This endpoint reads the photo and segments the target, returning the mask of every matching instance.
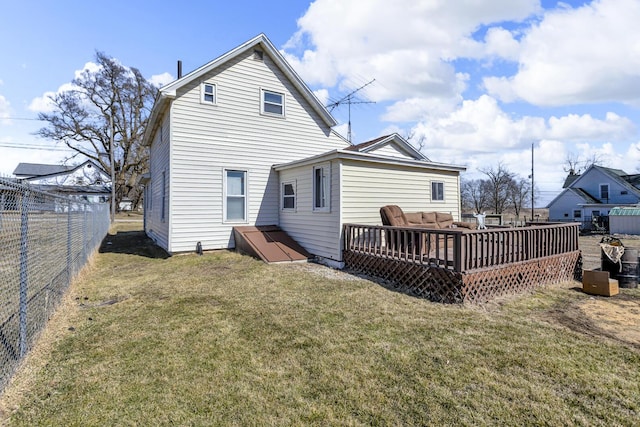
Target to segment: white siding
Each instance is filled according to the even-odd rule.
[[[632,215],[610,215],[609,220],[610,234],[625,234],[640,235],[640,216]]]
[[[399,150],[395,145],[390,144],[386,144],[381,147],[374,150],[368,151],[368,153],[373,154],[384,156],[394,157],[408,159],[412,159],[415,158]]]
[[[405,166],[384,165],[350,160],[333,160],[331,164],[331,213],[314,212],[312,208],[313,190],[313,167],[324,163],[302,166],[280,171],[280,182],[296,182],[296,211],[284,210],[280,211],[280,226],[312,254],[337,261],[342,261],[342,224],[347,223],[355,223],[377,225],[381,224],[379,208],[388,204],[397,204],[407,212],[424,211],[450,212],[456,219],[460,219],[459,202],[459,174],[455,172],[445,172]],[[443,182],[445,190],[445,202],[430,202],[431,181]]]
[[[313,167],[329,164],[328,162],[288,169],[280,172],[280,182],[295,182],[297,191],[296,196],[296,211],[284,210],[280,211],[280,226],[293,238],[312,254],[337,261],[341,261],[340,233],[340,161],[330,161],[331,179],[330,212],[318,212],[313,210]]]
[[[170,222],[169,209],[171,205],[169,201],[170,195],[170,146],[169,142],[170,126],[170,122],[167,114],[161,119],[161,124],[154,136],[153,142],[150,149],[150,179],[148,185],[147,195],[151,199],[146,201],[145,220],[146,233],[160,246],[170,252],[169,232]],[[163,191],[162,187],[163,171],[165,175],[165,216],[162,220],[162,195]]]
[[[584,216],[583,208],[579,204],[584,204],[585,200],[574,192],[570,190],[566,190],[562,195],[555,200],[548,206],[549,212],[549,217],[550,221],[574,221],[574,210],[581,210],[581,216]],[[581,222],[581,218],[576,220]]]
[[[223,169],[247,170],[248,174],[248,224],[264,225],[278,223],[279,199],[279,187],[276,173],[271,170],[272,165],[296,160],[348,145],[345,141],[333,134],[265,53],[264,62],[253,59],[253,52],[246,52],[215,70],[201,80],[179,89],[171,108],[171,250],[176,252],[194,250],[197,241],[201,242],[204,249],[233,247],[232,224],[223,224]],[[260,89],[271,90],[285,94],[285,119],[260,114]],[[217,85],[217,105],[200,104],[200,84],[203,80]]]
[[[429,211],[435,211],[451,213],[455,219],[460,220],[459,174],[455,172],[447,172],[407,167],[394,166],[352,161],[345,161],[342,168],[342,193],[343,201],[342,222],[347,223],[353,223],[375,225],[381,225],[380,208],[385,205],[398,205],[406,212]],[[444,182],[445,201],[431,201],[431,181]]]
[[[635,193],[615,179],[601,170],[596,168],[589,168],[578,180],[574,182],[575,186],[583,190],[602,203],[615,204],[631,204],[638,203],[639,199]],[[609,199],[600,199],[600,184],[607,184],[609,187]]]

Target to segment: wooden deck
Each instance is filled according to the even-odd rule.
[[[581,270],[581,256],[578,246],[579,228],[577,224],[563,223],[539,225],[517,228],[499,228],[483,230],[449,229],[441,230],[345,224],[343,253],[346,267],[381,279],[396,287],[408,292],[431,300],[450,303],[483,302],[500,295],[519,292],[547,284],[562,282],[579,277]]]

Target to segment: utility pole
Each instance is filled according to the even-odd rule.
[[[110,114],[110,143],[109,141],[110,149],[110,157],[111,179],[111,223],[115,223],[115,217],[116,209],[115,202],[116,204],[115,195],[115,171],[114,166],[115,162],[114,155],[114,134],[113,113],[113,109],[111,109]]]
[[[531,148],[531,206],[531,215],[532,221],[533,223],[535,217],[534,214],[534,143],[532,143]]]

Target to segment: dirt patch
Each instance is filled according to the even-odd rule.
[[[603,337],[640,349],[640,289],[621,289],[619,294],[612,297],[590,296],[586,299],[578,299],[555,309],[549,313],[551,318],[563,325],[575,331],[596,337]],[[601,255],[600,242],[603,236],[580,236],[579,245],[582,252],[584,269],[595,269],[601,267]],[[625,247],[640,248],[640,236],[616,236],[620,239]],[[577,292],[582,292],[580,283],[573,289]]]
[[[587,316],[601,329],[623,340],[640,347],[640,300],[624,294],[612,299],[608,299],[592,298],[579,305],[578,309]]]
[[[548,313],[552,319],[574,331],[595,337],[608,339],[625,344],[640,350],[640,298],[636,295],[620,294],[614,297],[591,297],[585,300],[579,300],[555,309]],[[575,291],[581,291],[577,287]]]
[[[119,231],[114,234],[109,234],[104,238],[99,250],[100,253],[117,253],[135,255],[152,258],[165,259],[169,257],[168,253],[154,243],[155,242],[146,235],[144,231]]]

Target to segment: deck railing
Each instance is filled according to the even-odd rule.
[[[434,265],[457,272],[463,272],[552,256],[577,251],[578,247],[579,226],[575,223],[558,223],[515,228],[498,228],[482,230],[471,230],[458,228],[437,230],[422,228],[407,228],[350,224],[344,224],[344,249],[348,251],[421,264]]]

